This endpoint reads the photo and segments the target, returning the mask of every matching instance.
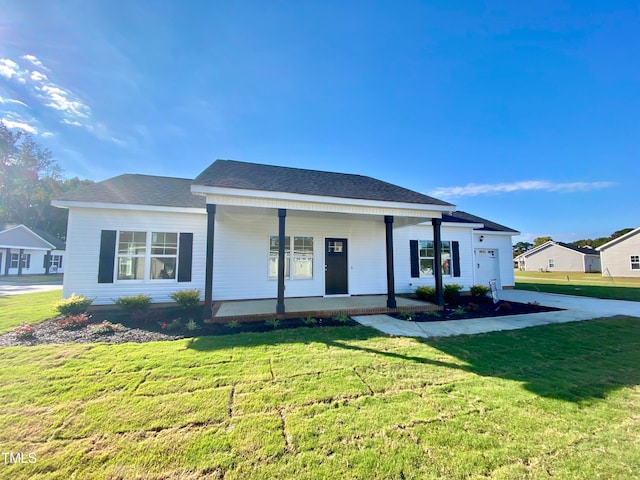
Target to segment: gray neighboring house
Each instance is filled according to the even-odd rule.
[[[555,241],[549,241],[520,255],[514,259],[518,269],[523,271],[560,272],[575,272],[592,273],[601,272],[601,267],[600,252],[592,248],[583,248],[574,246],[566,243]]]
[[[32,229],[23,225],[0,225],[0,276],[35,274],[63,273],[64,264],[65,243],[48,233],[38,229]]]
[[[601,256],[603,275],[618,277],[640,277],[640,227],[639,227],[597,248]]]

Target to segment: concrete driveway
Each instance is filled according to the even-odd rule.
[[[9,280],[0,280],[0,296],[23,294],[56,290],[62,290],[62,280],[51,282],[41,282],[28,283],[24,281],[17,282]]]
[[[585,320],[618,315],[635,316],[640,322],[640,302],[636,302],[616,300],[607,300],[584,297],[515,290],[500,291],[500,299],[519,303],[536,302],[542,305],[565,309],[561,311],[465,320],[425,322],[419,323],[400,320],[384,315],[357,316],[352,318],[363,325],[370,326],[390,335],[418,337],[434,337],[482,333],[494,331],[510,330],[554,323],[560,323]]]

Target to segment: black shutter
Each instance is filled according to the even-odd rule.
[[[190,282],[192,275],[193,233],[180,233],[178,261],[178,275],[177,282]]]
[[[45,254],[43,260],[43,268],[46,270],[50,261],[50,254],[46,253]]]
[[[418,242],[417,240],[410,240],[410,252],[411,274],[411,278],[419,278],[420,272]]]
[[[62,268],[63,264],[63,254],[61,254],[59,255],[58,264],[58,269]]]
[[[452,252],[453,274],[454,277],[461,277],[460,267],[460,263],[459,242],[457,241],[452,241]]]
[[[114,230],[102,230],[101,233],[100,254],[99,258],[98,283],[113,283],[114,277],[114,269],[116,246],[116,236],[117,232]]]

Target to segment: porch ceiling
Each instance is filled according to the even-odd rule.
[[[347,213],[288,209],[287,212],[287,218],[303,218],[330,219],[343,218],[350,219],[366,219],[377,222],[383,223],[385,215],[381,214],[361,213]],[[219,219],[228,216],[235,217],[239,215],[251,213],[252,214],[258,213],[266,217],[277,219],[278,208],[254,207],[224,205],[218,206],[216,215]],[[434,217],[408,216],[394,216],[394,227],[401,227],[418,224],[424,222],[430,222],[431,218],[441,218],[441,212],[432,212]]]

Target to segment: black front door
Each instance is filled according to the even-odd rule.
[[[348,274],[347,251],[347,239],[337,238],[325,238],[325,291],[326,295],[348,294]]]

